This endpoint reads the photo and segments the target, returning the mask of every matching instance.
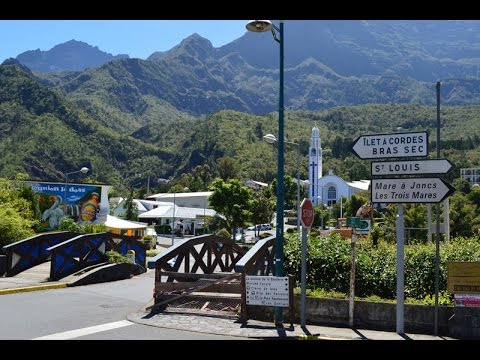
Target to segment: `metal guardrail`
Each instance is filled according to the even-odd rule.
[[[39,234],[4,246],[2,247],[7,257],[6,264],[6,276],[10,277],[30,268],[40,264],[50,259],[50,254],[47,250],[48,248],[79,235],[71,232],[51,232]]]
[[[47,249],[51,254],[51,261],[50,280],[58,280],[81,270],[87,267],[107,261],[107,257],[105,254],[107,251],[114,250],[124,255],[130,250],[134,250],[136,263],[146,270],[145,266],[146,262],[146,246],[142,243],[130,237],[108,233],[98,233],[96,234],[88,234],[80,235],[51,247]]]

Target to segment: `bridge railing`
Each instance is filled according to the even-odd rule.
[[[78,235],[73,232],[53,232],[38,234],[34,236],[3,246],[7,259],[6,276],[13,276],[32,267],[40,264],[50,259],[50,254],[47,250],[48,248],[72,238]]]
[[[154,295],[155,305],[163,305],[178,298],[196,291],[219,292],[239,291],[238,285],[228,283],[236,277],[233,271],[235,264],[239,261],[246,251],[232,240],[208,234],[182,240],[177,243],[150,260],[148,266],[155,269],[155,291]],[[162,283],[162,277],[167,278]]]
[[[237,263],[234,268],[236,273],[241,273],[241,293],[242,297],[241,306],[240,319],[245,322],[250,318],[256,318],[264,320],[267,312],[266,308],[272,308],[267,306],[257,306],[247,305],[246,292],[246,284],[245,275],[258,276],[275,276],[275,268],[274,264],[275,254],[275,236],[271,236],[257,242]],[[289,315],[291,326],[293,326],[294,316],[293,286],[294,286],[293,276],[288,275],[289,283]]]
[[[275,275],[274,259],[275,251],[275,235],[258,241],[236,264],[234,268],[235,272],[241,273],[247,275],[258,275],[260,276]]]
[[[81,270],[89,266],[99,264],[107,261],[107,257],[105,253],[110,250],[114,250],[124,255],[130,250],[134,250],[136,263],[143,267],[145,271],[146,257],[146,246],[142,243],[130,237],[108,233],[97,233],[95,234],[86,234],[77,236],[47,249],[51,254],[51,261],[50,280],[58,280]]]

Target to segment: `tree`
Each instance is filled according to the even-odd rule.
[[[234,159],[230,157],[226,156],[222,157],[217,160],[217,171],[219,175],[219,177],[225,181],[237,178],[238,174],[238,170]]]
[[[225,216],[226,225],[231,229],[233,229],[232,234],[235,234],[235,230],[239,227],[243,227],[247,221],[251,218],[252,198],[252,194],[250,189],[244,186],[237,180],[231,179],[225,182],[225,181],[217,177],[212,183],[208,189],[213,192],[208,200],[212,208],[217,212]]]
[[[133,189],[131,189],[130,193],[126,200],[125,201],[125,219],[133,221],[138,221],[138,209],[136,203],[133,202]]]
[[[368,192],[362,192],[360,193],[352,194],[346,205],[346,212],[345,216],[355,217],[358,209],[369,201],[369,196]]]
[[[272,218],[273,213],[275,209],[275,205],[274,199],[271,194],[268,188],[259,190],[255,195],[252,202],[252,220],[254,225],[259,224],[266,223],[270,223]],[[254,233],[257,237],[255,226]]]
[[[453,186],[456,190],[461,192],[465,194],[469,193],[471,188],[470,183],[466,180],[461,178],[457,178],[453,180]]]
[[[452,237],[460,236],[469,237],[475,235],[475,231],[480,228],[480,217],[478,214],[478,209],[476,205],[469,201],[466,195],[457,191],[450,198],[450,232]]]
[[[33,227],[39,222],[34,217],[34,213],[32,203],[28,200],[22,197],[22,194],[26,194],[25,184],[3,178],[0,178],[0,248],[5,245],[34,235]]]
[[[297,192],[297,180],[288,175],[284,175],[284,201],[287,206],[291,208],[294,208],[295,202],[296,204]],[[276,177],[272,182],[272,190],[275,195],[277,192],[277,181]]]

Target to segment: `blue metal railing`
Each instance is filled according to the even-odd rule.
[[[50,254],[47,250],[48,248],[53,246],[78,235],[70,232],[52,232],[39,234],[26,239],[21,240],[14,243],[3,246],[7,259],[6,276],[13,276],[32,267],[40,264],[50,259]]]

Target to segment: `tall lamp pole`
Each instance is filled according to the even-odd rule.
[[[278,146],[277,191],[276,239],[275,248],[275,276],[282,277],[284,273],[283,269],[284,233],[284,38],[283,21],[280,20],[279,27],[275,26],[270,20],[251,20],[246,26],[246,30],[254,32],[262,32],[271,31],[274,39],[280,45],[279,86],[279,104],[278,111],[279,115],[278,134]],[[281,325],[283,321],[283,313],[281,307],[275,306],[275,324]]]
[[[66,172],[65,175],[64,194],[64,216],[67,216],[67,193],[68,179],[68,175],[69,175],[81,172],[82,174],[86,174],[89,170],[90,169],[86,167],[82,167],[81,169],[76,171],[70,172]]]
[[[300,150],[299,143],[292,142],[290,141],[284,140],[284,143],[293,145],[297,147],[297,231],[299,234],[299,240],[300,238]],[[277,140],[274,134],[267,134],[263,136],[263,138],[267,143],[272,144],[276,142]]]

